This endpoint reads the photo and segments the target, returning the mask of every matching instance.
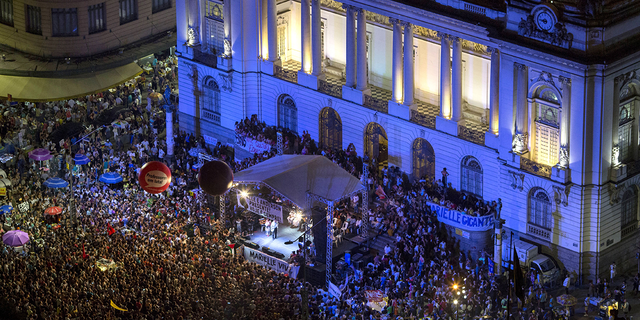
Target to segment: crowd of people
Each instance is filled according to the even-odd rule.
[[[1,217],[4,231],[17,228],[28,233],[32,241],[18,250],[4,245],[0,262],[0,318],[17,319],[300,319],[307,311],[312,319],[432,319],[469,318],[484,315],[506,320],[508,284],[488,274],[485,252],[464,252],[426,203],[433,202],[474,213],[493,214],[499,212],[499,205],[458,192],[434,176],[412,181],[397,168],[371,166],[368,181],[371,199],[350,199],[331,224],[344,232],[356,233],[366,218],[379,233],[386,232],[396,240],[365,265],[349,267],[340,298],[302,281],[247,262],[230,247],[236,235],[258,229],[237,223],[242,213],[234,211],[235,201],[230,198],[223,221],[214,217],[211,203],[197,190],[196,159],[188,152],[196,146],[227,162],[236,172],[275,156],[276,148],[237,162],[224,145],[207,146],[202,138],[182,132],[166,133],[160,104],[153,97],[154,89],[162,92],[162,86],[176,87],[172,56],[157,62],[151,74],[105,92],[72,100],[42,104],[19,103],[5,106],[8,111],[0,120],[3,144],[15,146],[16,155],[2,166],[13,185],[6,200],[15,210]],[[324,155],[357,177],[362,177],[364,164],[374,161],[351,150],[334,149],[318,145],[305,130],[302,135],[285,130],[284,147],[287,153]],[[169,163],[174,179],[168,192],[158,195],[146,194],[136,182],[140,167],[150,159]],[[551,298],[533,274],[526,286],[530,293],[517,311],[525,318],[556,319]],[[237,123],[238,134],[274,144],[277,128],[264,124],[253,117]],[[73,192],[44,187],[43,182],[51,176],[73,181]],[[46,164],[29,159],[27,150],[38,147],[49,149],[55,157]],[[366,291],[379,290],[385,296],[386,305],[377,309],[367,305]],[[66,208],[61,221],[47,221],[42,212],[51,205]],[[120,173],[124,181],[113,186],[99,182],[98,177],[107,171]],[[163,136],[175,134],[174,159],[167,159]],[[71,158],[78,153],[85,154],[91,161],[88,165],[75,166]],[[290,257],[291,264],[306,265],[302,248]],[[370,203],[370,211],[363,217],[360,212],[363,200]],[[277,197],[265,190],[265,196]]]

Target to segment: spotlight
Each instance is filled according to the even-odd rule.
[[[241,197],[246,198],[248,196],[248,192],[244,191],[242,191],[240,192],[241,196]]]

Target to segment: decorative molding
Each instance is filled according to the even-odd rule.
[[[571,86],[571,78],[562,76],[560,76],[559,75],[558,80],[561,84]]]
[[[425,130],[424,129],[420,129],[420,137],[424,138],[425,136]]]
[[[522,18],[518,26],[518,34],[522,36],[535,39],[568,49],[571,49],[573,40],[573,34],[567,31],[565,24],[559,22],[558,21],[550,31],[545,31],[538,28],[535,23],[533,15],[528,15],[526,20]]]
[[[508,173],[511,174],[512,182],[511,187],[515,190],[523,191],[523,186],[525,175],[526,174],[518,172],[510,170],[509,169]]]
[[[335,10],[340,12],[344,12],[345,10],[344,6],[349,6],[332,0],[322,0],[320,1],[321,7],[323,7]]]
[[[366,13],[366,17],[367,21],[372,22],[373,22],[388,26],[391,26],[390,18],[380,14],[373,12],[369,11],[365,11]]]
[[[555,88],[557,88],[557,87],[554,80],[553,79],[553,75],[550,73],[545,71],[541,71],[536,81],[541,82],[545,82],[551,85]]]
[[[564,68],[572,68],[580,72],[588,71],[587,65],[583,64],[577,63],[571,60],[563,58],[558,58],[554,56],[521,46],[521,45],[501,41],[500,43],[504,52],[506,50],[513,51],[512,53],[519,56],[526,55],[542,61],[546,61],[546,66],[550,63],[554,63],[559,64]]]
[[[221,74],[219,74],[219,77],[222,83],[222,84],[221,88],[226,91],[231,92],[232,92],[232,85],[233,77],[233,73],[231,73],[227,75]]]
[[[225,37],[224,42],[224,55],[227,57],[231,57],[232,51],[231,40],[227,37]]]
[[[462,47],[470,51],[475,52],[482,55],[486,55],[490,54],[488,51],[488,47],[484,45],[468,40],[467,40],[462,39]]]
[[[569,150],[568,146],[562,146],[560,147],[559,156],[559,166],[564,168],[568,168],[569,166]]]
[[[395,26],[397,24],[402,25],[402,21],[396,18],[390,18],[392,17],[388,18],[389,23],[393,26]]]
[[[357,9],[357,8],[351,5],[346,4],[342,4],[340,7],[342,10],[339,11],[350,13]],[[332,2],[334,2],[333,0]],[[332,8],[334,8],[333,6]]]
[[[439,41],[441,40],[440,36],[440,32],[435,31],[422,26],[416,25],[414,27],[414,31],[415,35],[417,35],[425,37],[434,40]]]
[[[612,147],[611,162],[613,167],[620,165],[619,158],[620,149],[618,145],[616,145]]]
[[[527,70],[527,66],[525,65],[520,63],[514,62],[514,67],[518,70],[525,71]]]
[[[524,153],[524,152],[528,151],[527,146],[527,140],[528,134],[526,133],[516,133],[513,138],[512,145],[512,150],[517,153],[520,154]]]
[[[616,80],[620,83],[620,87],[623,87],[628,84],[631,80],[638,79],[638,75],[637,71],[639,70],[634,70],[629,72],[628,72],[617,77]]]
[[[568,206],[568,196],[570,191],[570,187],[569,186],[565,187],[555,186],[555,185],[551,187],[553,187],[555,204],[556,203],[558,205],[562,204],[564,207]]]
[[[612,184],[612,183],[608,185],[609,199],[610,197],[609,201],[610,205],[613,205],[619,202],[621,199],[622,190],[625,189],[624,186],[619,186],[616,184]]]
[[[199,44],[199,35],[198,28],[193,26],[189,26],[188,29],[188,45],[190,46],[194,46],[198,44]]]

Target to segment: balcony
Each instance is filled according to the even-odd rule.
[[[194,61],[198,62],[211,67],[216,68],[217,68],[217,65],[218,57],[214,54],[208,52],[201,47],[194,47],[194,52],[193,57]]]
[[[625,227],[624,226],[621,230],[621,238],[624,238],[634,233],[635,230],[636,232],[637,226],[637,221],[633,221],[633,223],[631,223]]]
[[[552,171],[552,167],[542,164],[540,164],[528,159],[524,157],[520,157],[520,165],[522,169],[536,175],[543,177],[550,178]]]
[[[274,76],[280,79],[291,82],[296,83],[298,82],[298,72],[301,67],[301,63],[297,61],[293,60],[289,60],[282,63],[282,66],[274,65]]]
[[[210,110],[203,109],[200,111],[200,115],[201,119],[204,119],[213,123],[213,124],[220,125],[221,123],[221,119],[220,114]]]
[[[459,124],[458,129],[458,137],[464,140],[480,145],[485,145],[485,133],[489,129],[488,125],[466,120],[461,124]]]
[[[548,230],[532,224],[527,224],[527,233],[537,237],[540,238],[551,241],[551,231]]]
[[[370,94],[364,96],[364,100],[363,105],[364,106],[375,111],[384,113],[388,113],[388,102],[392,97],[392,91],[388,90],[378,87],[370,85]]]
[[[319,80],[318,91],[337,98],[342,98],[342,87],[344,84],[344,82],[336,78],[332,78],[327,76],[325,80]]]

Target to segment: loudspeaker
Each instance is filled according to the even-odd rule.
[[[324,220],[326,214],[326,210],[315,206],[312,210],[312,220],[314,225],[311,230],[314,238],[313,242],[314,242],[316,254],[316,260],[324,263],[326,260],[327,236],[327,225],[331,223],[331,222]]]

